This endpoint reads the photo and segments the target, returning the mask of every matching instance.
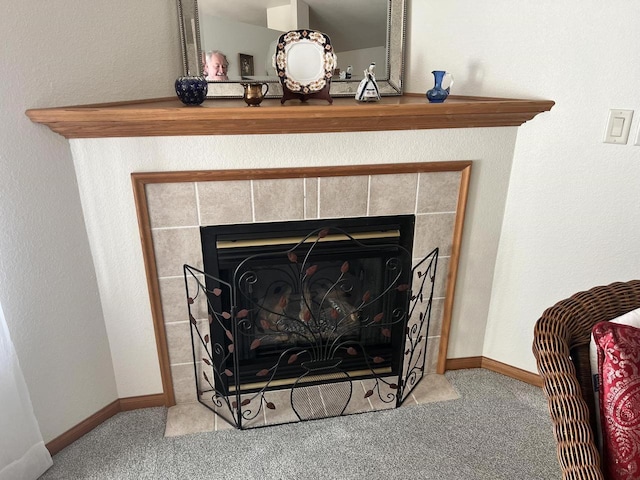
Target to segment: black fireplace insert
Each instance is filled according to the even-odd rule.
[[[353,379],[370,377],[377,374],[397,375],[401,365],[409,297],[408,286],[410,282],[414,219],[413,215],[246,224],[201,227],[204,271],[210,275],[207,290],[216,292],[218,278],[232,286],[233,296],[210,295],[211,312],[231,312],[223,322],[211,321],[211,338],[225,339],[222,348],[215,352],[212,361],[223,370],[236,371],[239,378],[224,376],[217,382],[222,393],[233,394],[239,383],[241,392],[275,389],[295,383],[308,372],[328,364],[338,366]],[[316,374],[305,383],[340,381],[342,376]],[[231,344],[235,354],[233,358],[227,356]]]

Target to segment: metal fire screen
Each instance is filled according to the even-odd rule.
[[[409,219],[396,228],[393,220],[371,230],[369,220],[351,229],[311,222],[297,222],[299,228],[307,228],[305,235],[256,240],[250,236],[242,241],[225,241],[223,234],[217,237],[216,246],[221,258],[210,273],[185,265],[184,272],[198,400],[225,421],[240,429],[329,417],[400,406],[423,376],[438,254],[437,247],[411,269],[411,247],[407,248],[406,236],[413,242],[413,217]],[[206,303],[209,320],[197,320],[198,302]]]

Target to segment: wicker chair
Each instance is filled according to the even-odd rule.
[[[604,478],[600,465],[600,459],[595,440],[595,403],[591,385],[589,358],[589,347],[590,335],[593,325],[601,321],[607,321],[640,307],[640,280],[595,287],[587,291],[577,293],[547,309],[535,325],[533,349],[540,375],[543,380],[557,443],[557,452],[564,479],[596,480]]]

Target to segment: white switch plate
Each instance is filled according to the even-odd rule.
[[[638,125],[638,129],[636,137],[635,144],[636,146],[640,146],[640,125]]]
[[[612,109],[610,111],[603,142],[606,143],[621,144],[625,144],[627,143],[634,110],[628,110]]]

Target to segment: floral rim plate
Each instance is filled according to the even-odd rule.
[[[336,63],[336,57],[329,38],[326,34],[312,30],[294,30],[281,35],[278,42],[274,59],[274,65],[284,87],[293,92],[306,94],[320,91],[330,82]]]

